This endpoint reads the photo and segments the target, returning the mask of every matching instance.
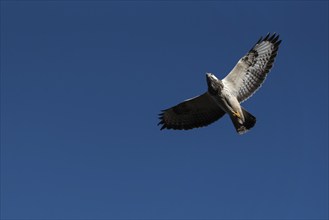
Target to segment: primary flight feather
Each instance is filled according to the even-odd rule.
[[[208,87],[208,91],[201,95],[187,100],[177,105],[162,111],[159,116],[160,121],[158,125],[162,125],[161,129],[171,129],[186,130],[209,125],[220,118],[227,113],[230,117],[236,130],[239,134],[243,134],[254,126],[256,122],[256,118],[242,107],[240,103],[251,97],[261,86],[272,67],[280,44],[279,35],[274,34],[272,35],[268,34],[265,38],[260,38],[250,51],[246,55],[242,57],[228,75],[224,79],[220,80],[212,73],[207,73],[206,78]]]

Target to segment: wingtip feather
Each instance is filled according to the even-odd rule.
[[[270,33],[268,33],[263,40],[263,41],[267,41],[270,35]]]
[[[276,42],[275,45],[277,47],[281,44],[282,40],[280,40]]]
[[[276,33],[274,32],[272,36],[269,37],[268,41],[272,42],[275,37],[276,37]]]

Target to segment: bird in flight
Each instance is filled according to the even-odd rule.
[[[162,111],[159,115],[160,122],[157,125],[162,125],[161,129],[187,130],[200,127],[206,126],[221,118],[226,112],[230,117],[232,122],[236,130],[239,134],[243,134],[252,128],[256,124],[256,119],[253,115],[243,108],[240,104],[252,96],[261,86],[272,67],[278,51],[281,40],[279,40],[279,35],[269,33],[265,37],[261,37],[247,54],[241,58],[232,70],[224,79],[220,80],[212,73],[206,73],[206,79],[208,87],[207,91],[201,95],[193,98],[188,99],[177,105]]]

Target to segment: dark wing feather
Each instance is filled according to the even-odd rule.
[[[224,85],[230,88],[233,94],[235,94],[239,102],[243,102],[250,97],[260,88],[266,77],[273,65],[281,40],[279,40],[279,35],[274,34],[272,35],[268,34],[265,38],[261,38],[245,56],[241,58],[234,68],[232,70],[223,80]]]
[[[194,98],[189,99],[175,106],[168,109],[162,111],[159,115],[160,121],[158,125],[162,125],[161,130],[167,128],[165,129],[186,130],[191,129],[208,125],[222,117],[225,113],[212,99],[207,92],[203,94]]]

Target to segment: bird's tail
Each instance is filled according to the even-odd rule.
[[[242,108],[241,107],[244,117],[245,121],[242,123],[241,124],[241,120],[233,116],[231,116],[231,119],[235,127],[236,131],[240,134],[242,134],[246,132],[254,126],[256,122],[256,118],[250,113],[244,109]]]

